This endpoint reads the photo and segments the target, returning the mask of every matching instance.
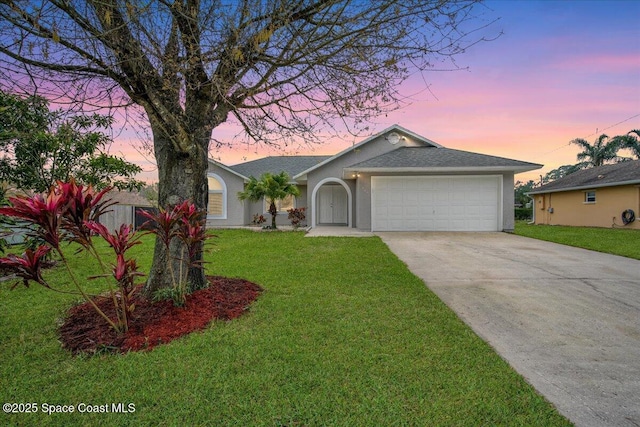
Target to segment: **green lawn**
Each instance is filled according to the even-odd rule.
[[[530,225],[523,221],[516,221],[515,234],[558,243],[627,257],[631,258],[640,259],[640,230],[612,228],[581,227],[538,225]]]
[[[208,254],[208,273],[250,279],[266,289],[244,317],[228,322],[215,322],[210,328],[145,353],[74,358],[62,350],[55,336],[59,318],[75,299],[35,286],[8,291],[9,282],[0,283],[0,394],[2,402],[34,402],[40,404],[76,405],[134,404],[134,413],[0,414],[0,425],[74,425],[349,426],[496,426],[545,426],[570,425],[487,345],[468,328],[395,257],[378,238],[304,238],[302,233],[259,233],[243,230],[222,230]],[[150,240],[134,249],[148,266],[152,252]],[[91,275],[91,263],[78,256],[77,265]]]

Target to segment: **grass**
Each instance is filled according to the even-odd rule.
[[[0,286],[0,394],[2,402],[34,402],[39,404],[76,405],[135,404],[134,413],[0,414],[1,425],[88,425],[343,426],[390,426],[399,425],[460,426],[496,425],[523,426],[558,426],[571,425],[484,342],[469,329],[394,256],[378,238],[304,238],[302,233],[259,233],[243,230],[220,230],[208,256],[207,273],[247,278],[266,289],[245,316],[230,322],[215,322],[210,328],[145,353],[73,358],[56,341],[56,324],[75,297],[55,294],[35,286],[8,291],[7,281]],[[150,240],[135,248],[143,265],[149,265],[152,252]],[[75,261],[84,274],[93,274],[91,264],[80,255]],[[61,270],[55,270],[60,286],[65,286]]]
[[[640,230],[626,229],[598,228],[596,227],[579,227],[548,225],[530,225],[523,221],[516,221],[515,234],[553,242],[631,258],[640,259]]]

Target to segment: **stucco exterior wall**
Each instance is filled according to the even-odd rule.
[[[271,215],[265,210],[264,201],[254,202],[246,201],[246,212],[244,225],[249,225],[252,223],[254,214],[262,214],[267,221],[263,225],[271,225]],[[306,207],[307,197],[306,185],[298,185],[298,189],[300,190],[300,196],[296,197],[295,204],[296,208]],[[276,217],[276,226],[283,226],[292,225],[288,217],[288,213],[286,212],[279,212]]]
[[[587,226],[602,227],[619,227],[640,229],[640,222],[638,218],[640,211],[640,186],[635,185],[620,186],[550,193],[534,195],[535,205],[535,223],[549,225]],[[636,220],[625,226],[621,218],[622,212],[630,208],[635,212]],[[585,191],[596,191],[596,203],[585,203]]]
[[[503,231],[508,232],[513,232],[515,227],[514,197],[514,173],[503,173],[502,188],[502,205],[503,211],[502,215],[503,221]]]
[[[243,179],[236,175],[210,162],[209,164],[208,173],[212,173],[220,177],[226,187],[226,218],[218,219],[207,218],[207,226],[240,226],[245,224],[244,220],[245,216],[245,202],[238,200],[237,193],[243,190],[244,184]]]
[[[366,188],[366,183],[360,184],[360,178],[356,181],[356,176],[342,176],[344,168],[380,155],[404,146],[409,147],[422,146],[422,143],[401,132],[397,132],[405,138],[395,144],[391,144],[382,136],[368,142],[345,153],[340,157],[329,163],[310,172],[307,177],[307,186],[308,190],[307,205],[309,210],[308,215],[308,224],[311,225],[311,211],[313,191],[323,179],[330,178],[338,179],[345,183],[350,189],[352,194],[351,212],[352,227],[364,230],[370,230],[371,225],[370,210],[370,192],[367,197]],[[370,179],[368,186],[370,190]]]
[[[358,201],[357,208],[355,213],[356,221],[356,228],[366,231],[370,231],[372,226],[371,221],[371,174],[367,173],[360,173],[356,181],[356,195],[355,197]]]

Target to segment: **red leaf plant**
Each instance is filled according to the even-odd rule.
[[[134,281],[137,276],[144,276],[144,274],[138,271],[138,267],[135,259],[124,260],[126,251],[135,245],[141,243],[136,235],[131,225],[122,224],[112,235],[104,225],[96,222],[86,221],[83,226],[102,237],[109,245],[113,249],[116,256],[116,263],[113,267],[112,271],[112,275],[116,282],[119,290],[119,296],[112,292],[111,295],[116,311],[118,327],[127,332],[129,323],[134,306],[129,303],[134,291],[135,285]],[[101,276],[95,276],[91,278],[108,276],[104,274]]]
[[[61,239],[60,231],[61,215],[64,208],[66,208],[67,201],[62,194],[57,194],[51,190],[46,197],[40,194],[29,197],[20,196],[7,198],[13,206],[0,208],[0,215],[3,215],[24,220],[32,224],[36,227],[36,235],[41,238],[52,247],[59,251]]]
[[[174,209],[166,210],[161,207],[157,213],[150,211],[141,211],[140,214],[149,219],[149,220],[142,225],[141,228],[157,236],[162,242],[165,247],[168,248],[174,236],[176,238],[177,228],[179,223],[184,214],[183,210],[184,203],[172,207]]]
[[[112,296],[119,326],[126,332],[128,329],[130,317],[135,307],[131,300],[135,291],[135,279],[139,276],[144,276],[144,273],[138,271],[137,263],[135,259],[125,259],[124,254],[118,254],[116,257],[116,263],[113,267],[112,274],[118,285],[119,290],[118,295],[112,294]]]
[[[76,242],[89,251],[95,251],[91,242],[91,232],[88,228],[85,223],[89,221],[97,222],[99,217],[106,212],[109,207],[116,203],[109,200],[101,200],[112,188],[108,187],[98,192],[90,185],[86,187],[76,184],[75,179],[72,178],[69,182],[65,183],[58,181],[57,187],[54,191],[62,195],[64,199],[68,201],[67,207],[63,210],[61,227],[69,233],[69,240]]]
[[[87,221],[85,225],[87,228],[99,235],[112,247],[116,255],[124,255],[124,253],[134,245],[141,243],[135,236],[132,225],[121,224],[120,228],[112,235],[103,224],[91,221]]]
[[[197,262],[194,265],[198,266],[197,257],[198,253],[201,249],[200,243],[205,241],[208,237],[206,233],[205,223],[206,221],[206,214],[204,211],[200,210],[193,213],[185,209],[185,215],[179,225],[176,235],[183,242],[187,248],[189,259],[192,263]]]
[[[116,310],[117,320],[110,319],[80,285],[72,270],[60,245],[63,240],[78,242],[98,259],[105,273],[104,263],[91,244],[91,234],[93,230],[102,235],[114,249],[116,256],[121,255],[139,241],[132,239],[131,226],[122,226],[114,236],[110,235],[105,228],[96,222],[110,204],[101,200],[110,189],[95,192],[91,186],[84,188],[72,180],[66,183],[58,182],[56,187],[51,188],[46,196],[38,194],[30,197],[13,197],[8,199],[13,206],[0,208],[0,214],[24,220],[35,226],[35,234],[46,242],[50,247],[42,246],[35,251],[26,251],[22,258],[9,256],[0,260],[0,265],[13,269],[19,277],[23,278],[25,284],[34,281],[52,289],[43,278],[40,268],[42,257],[53,248],[62,261],[71,280],[80,295],[118,332],[126,332],[128,325],[127,320],[128,306],[121,303],[130,295],[129,284],[132,278],[138,275],[136,263],[130,260],[117,263],[116,269],[121,280],[116,280],[120,291],[120,299],[112,289],[111,293]],[[119,307],[127,307],[125,312]]]
[[[188,258],[188,265],[202,268],[202,262],[199,258],[202,251],[202,242],[208,238],[205,230],[206,212],[197,208],[194,204],[186,200],[168,210],[160,208],[158,212],[141,212],[141,214],[149,219],[142,227],[150,233],[155,234],[163,244],[167,253],[174,238],[178,239],[182,244],[182,254],[179,260],[183,260],[186,251]],[[169,268],[172,276],[173,298],[176,305],[183,305],[187,294],[187,281],[188,271],[182,272],[182,264],[177,280],[173,267],[173,263],[169,262]]]
[[[11,271],[17,276],[22,278],[25,287],[29,287],[29,281],[33,281],[51,289],[49,285],[42,276],[41,267],[42,262],[45,256],[51,249],[49,246],[41,245],[35,251],[28,249],[19,257],[13,254],[10,254],[6,257],[0,259],[0,265],[1,265]],[[11,288],[15,288],[19,282]]]
[[[29,197],[14,197],[9,199],[13,206],[0,208],[0,214],[21,219],[34,225],[35,234],[47,243],[34,251],[28,250],[20,257],[12,255],[0,259],[0,265],[12,269],[27,287],[31,280],[53,290],[62,291],[52,288],[42,275],[41,266],[43,257],[53,249],[61,259],[71,280],[79,293],[117,333],[127,332],[134,305],[130,303],[135,287],[135,278],[142,276],[135,259],[126,259],[126,252],[140,242],[131,225],[122,225],[113,234],[103,225],[98,222],[100,216],[113,204],[104,197],[110,189],[96,191],[90,186],[85,187],[72,180],[65,183],[59,182],[44,196],[39,194]],[[169,210],[160,210],[157,214],[143,213],[149,220],[143,227],[151,233],[156,234],[167,249],[175,238],[182,244],[182,257],[187,253],[190,265],[201,267],[202,242],[207,238],[205,231],[206,214],[189,201],[185,201]],[[118,289],[109,288],[117,319],[111,319],[81,287],[72,270],[61,248],[61,241],[77,242],[99,261],[104,273],[93,277],[113,277]],[[110,273],[92,243],[92,235],[100,235],[115,252],[115,262]],[[173,263],[169,263],[173,281],[174,302],[184,304],[186,295],[188,270],[183,279],[181,268],[180,280],[177,284],[173,275]]]

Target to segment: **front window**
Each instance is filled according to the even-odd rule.
[[[586,192],[585,193],[585,203],[595,203],[596,201],[596,192],[594,191],[588,191]]]
[[[295,208],[295,198],[293,195],[289,195],[284,199],[276,201],[276,207],[278,212],[285,212],[288,210]],[[264,212],[268,212],[270,206],[269,202],[266,197],[264,200]]]
[[[225,198],[226,188],[221,178],[217,176],[208,175],[208,197],[207,216],[211,218],[225,218],[226,214],[225,205]]]

